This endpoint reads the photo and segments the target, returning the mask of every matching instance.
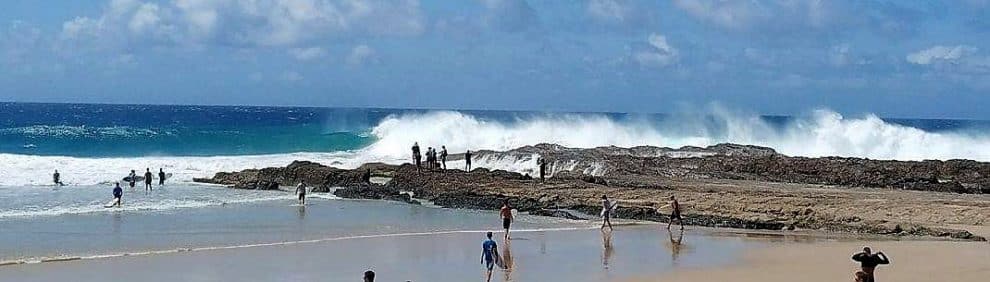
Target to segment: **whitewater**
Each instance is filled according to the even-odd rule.
[[[722,143],[748,144],[770,147],[786,155],[814,157],[835,156],[901,160],[954,159],[990,160],[990,133],[977,129],[960,129],[945,131],[930,131],[886,121],[875,115],[869,114],[858,117],[847,117],[829,110],[822,110],[778,124],[771,123],[757,115],[748,115],[716,110],[700,115],[673,115],[660,121],[635,117],[619,119],[603,114],[532,114],[505,120],[488,119],[457,111],[432,111],[389,115],[370,128],[370,134],[374,141],[368,146],[354,150],[252,155],[107,157],[46,156],[0,153],[0,186],[25,186],[50,185],[52,172],[58,169],[67,185],[91,185],[108,184],[119,180],[131,170],[137,170],[139,174],[149,167],[153,172],[161,168],[174,175],[171,182],[189,183],[195,177],[209,177],[218,172],[286,165],[294,160],[308,160],[344,168],[353,168],[368,162],[400,163],[408,161],[411,145],[417,141],[423,148],[445,146],[452,154],[470,150],[505,150],[541,143],[552,143],[570,147],[620,146],[625,147],[644,145],[672,147],[691,146],[706,146]],[[521,160],[478,160],[474,166],[529,171],[531,159]]]

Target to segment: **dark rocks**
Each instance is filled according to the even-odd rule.
[[[333,194],[341,198],[358,199],[364,199],[383,200],[403,202],[413,204],[421,204],[417,201],[412,199],[409,194],[401,193],[397,190],[380,185],[368,184],[362,184],[353,186],[336,189]]]
[[[536,155],[549,160],[551,164],[550,170],[562,177],[576,177],[573,175],[590,175],[580,179],[600,185],[606,179],[628,176],[648,176],[744,180],[894,189],[962,193],[990,193],[990,163],[962,160],[893,161],[858,158],[829,157],[815,158],[785,156],[765,147],[730,144],[720,144],[704,148],[688,147],[677,149],[643,146],[631,148],[605,147],[586,149],[569,148],[550,144],[541,144],[534,146],[528,146],[504,152],[478,151],[477,156],[488,159],[529,160]]]
[[[293,186],[303,182],[312,187],[312,192],[329,192],[331,187],[343,187],[368,183],[368,172],[373,169],[381,173],[388,171],[395,166],[377,165],[369,165],[361,169],[349,170],[335,168],[312,162],[304,161],[295,161],[283,168],[274,167],[261,169],[250,169],[239,172],[219,172],[213,178],[205,179],[194,179],[195,182],[229,185],[235,188],[244,189],[273,190],[278,189],[278,185],[287,186]]]
[[[385,200],[418,203],[402,191],[410,191],[420,198],[448,208],[496,210],[507,200],[514,209],[538,215],[578,219],[581,212],[596,218],[601,210],[597,199],[603,194],[615,195],[623,202],[614,214],[614,218],[667,222],[668,216],[655,210],[667,201],[669,195],[679,193],[694,197],[686,200],[690,205],[684,216],[685,225],[771,230],[805,229],[898,236],[930,236],[968,240],[986,240],[963,230],[955,230],[917,224],[895,223],[875,220],[886,218],[862,212],[844,212],[841,208],[849,201],[834,201],[834,194],[818,184],[841,186],[962,193],[990,193],[990,164],[963,160],[913,162],[872,160],[855,158],[805,158],[785,156],[763,147],[722,144],[705,148],[689,147],[674,149],[644,146],[631,148],[605,147],[589,149],[573,149],[555,145],[541,144],[504,152],[478,151],[478,159],[517,158],[530,161],[535,154],[550,160],[553,177],[544,182],[534,180],[527,175],[508,171],[477,168],[469,172],[454,169],[432,172],[409,165],[367,164],[352,170],[334,168],[310,162],[297,161],[283,168],[251,169],[233,173],[218,173],[212,178],[194,181],[228,185],[243,189],[278,189],[278,185],[291,186],[303,181],[314,187],[313,192],[327,192],[336,189],[334,194],[344,198]],[[792,192],[789,185],[773,185],[751,193],[749,188],[736,189],[720,188],[732,182],[725,179],[740,180],[747,185],[754,183],[779,182],[814,184],[821,192]],[[383,185],[369,183],[371,175],[392,179]],[[887,191],[870,194],[895,193]]]
[[[534,210],[529,212],[530,215],[542,216],[562,218],[573,220],[580,220],[584,218],[582,218],[573,214],[573,213],[564,210],[554,209],[540,209]]]

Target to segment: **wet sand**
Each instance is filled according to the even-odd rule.
[[[187,252],[6,266],[0,267],[0,281],[330,281],[359,281],[363,270],[374,269],[381,281],[481,281],[484,271],[479,259],[483,233],[467,232],[357,238],[311,243]],[[729,264],[747,249],[761,247],[763,243],[738,237],[709,236],[703,233],[687,232],[684,247],[673,254],[666,233],[659,231],[656,225],[618,227],[612,235],[610,248],[605,248],[602,233],[596,229],[520,232],[515,234],[508,247],[496,233],[502,255],[513,265],[511,271],[496,271],[494,281],[625,281],[638,277],[654,277],[678,268]]]
[[[851,242],[785,243],[766,248],[754,249],[747,252],[742,260],[729,266],[679,269],[668,274],[628,280],[635,282],[660,281],[670,282],[691,281],[747,281],[772,282],[797,281],[818,282],[853,281],[853,273],[860,267],[850,259],[851,255],[864,246],[870,246],[875,250],[884,251],[890,258],[892,264],[879,267],[876,273],[878,281],[919,282],[972,281],[986,281],[990,275],[990,245],[985,242],[896,241],[857,241]]]

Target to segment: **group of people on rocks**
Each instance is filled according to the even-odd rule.
[[[448,156],[448,152],[446,146],[443,144],[438,152],[436,148],[428,147],[425,153],[425,168],[430,171],[440,170],[443,171],[447,170],[446,164]],[[413,162],[417,169],[418,170],[423,168],[423,154],[417,141],[415,142],[411,149]],[[472,154],[470,150],[464,152],[465,168],[466,172],[471,170]]]

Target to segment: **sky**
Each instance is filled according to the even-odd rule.
[[[450,1],[384,0],[117,0],[103,1],[3,0],[0,9],[0,101],[98,103],[246,105],[638,112],[671,112],[713,105],[766,114],[799,114],[822,108],[850,114],[874,113],[890,117],[990,119],[990,31],[990,0],[926,1],[829,0],[649,1],[621,0],[468,0]]]

